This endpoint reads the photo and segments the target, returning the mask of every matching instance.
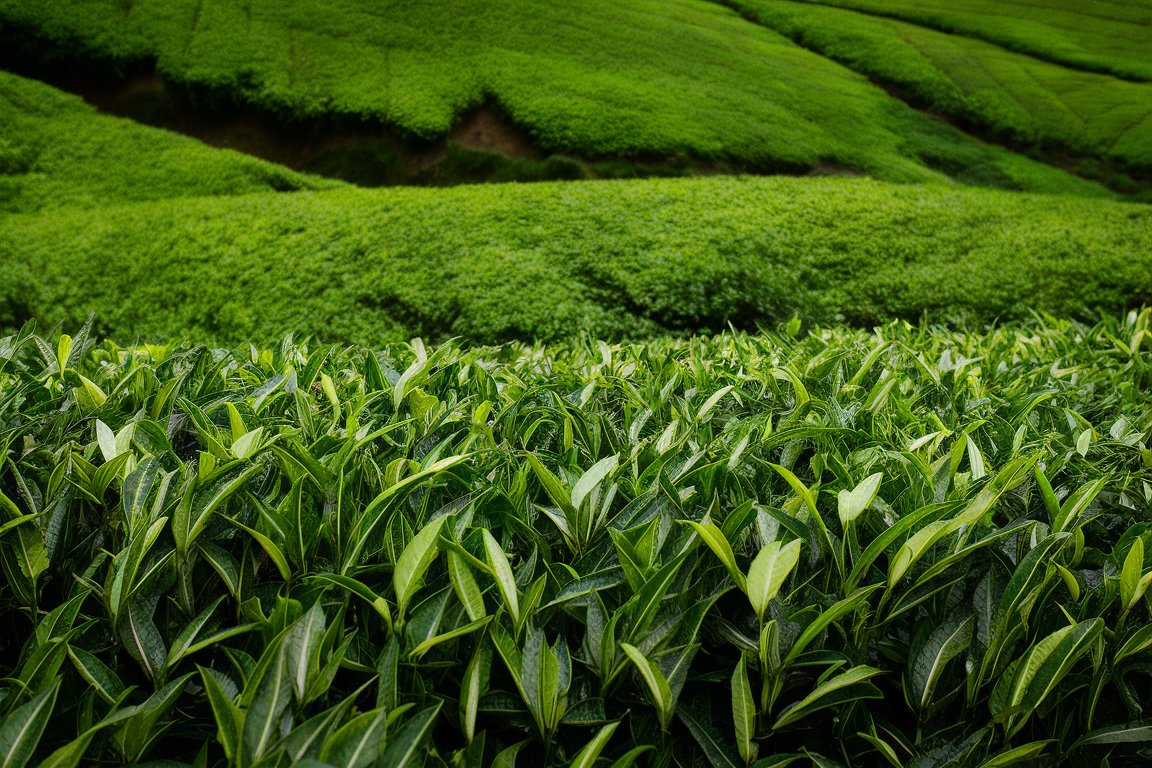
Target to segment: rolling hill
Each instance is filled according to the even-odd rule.
[[[652,173],[652,163],[764,173],[854,172],[894,181],[928,181],[943,175],[987,186],[1035,190],[1057,186],[1056,175],[1039,185],[1033,163],[980,142],[960,129],[917,111],[849,69],[723,7],[703,0],[583,0],[562,4],[500,0],[480,4],[464,0],[433,3],[295,0],[280,3],[179,0],[128,3],[106,0],[58,3],[0,0],[0,30],[12,63],[36,72],[56,59],[102,62],[111,70],[148,66],[197,106],[248,104],[282,121],[371,124],[416,143],[442,139],[479,110],[487,110],[527,137],[541,153],[641,165],[629,173]],[[971,95],[981,84],[960,84],[943,62],[932,63],[947,92],[932,102],[965,101],[952,111],[989,123],[1007,139],[1051,140],[1091,158],[1106,157],[1128,170],[1147,171],[1147,122],[1133,127],[1134,113],[1147,116],[1146,84],[1120,82],[1096,88],[1103,75],[1068,73],[1058,64],[1012,62],[1023,55],[934,32],[971,58],[989,55],[1021,81],[1038,71],[1042,84],[1007,84],[1010,110]],[[1074,90],[1058,124],[1048,130],[1040,114],[1068,89]],[[782,2],[806,24],[808,14],[844,12]],[[1090,120],[1083,140],[1070,139],[1068,121]],[[884,27],[881,36],[900,45],[899,31]],[[802,34],[820,34],[823,22],[819,18]],[[1110,178],[1093,169],[1076,168],[1090,176]],[[612,173],[584,166],[587,175]],[[779,25],[793,37],[803,37],[788,25]]]

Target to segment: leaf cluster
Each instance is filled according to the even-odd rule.
[[[1044,318],[972,335],[896,322],[869,332],[839,329],[614,346],[595,341],[552,347],[391,346],[381,351],[284,343],[228,351],[194,345],[124,346],[94,340],[90,328],[49,340],[27,328],[0,340],[0,618],[9,629],[1,638],[0,739],[5,765],[302,766],[773,766],[810,762],[823,766],[1098,765],[1149,758],[1146,688],[1150,666],[1152,451],[1152,331],[1149,310],[1091,326]]]

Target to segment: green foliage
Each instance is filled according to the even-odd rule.
[[[209,148],[196,141],[165,131],[136,125],[131,122],[99,114],[80,99],[31,80],[0,72],[0,213],[41,211],[73,206],[87,207],[136,201],[201,196],[225,196],[278,191],[335,188],[339,183],[305,175],[232,151]]]
[[[1029,308],[1087,317],[1098,308],[1114,312],[1152,299],[1152,210],[1147,206],[922,186],[896,186],[859,179],[709,179],[461,187],[449,190],[350,190],[167,201],[5,218],[0,230],[0,324],[14,327],[30,316],[47,326],[61,321],[78,324],[94,311],[103,331],[122,338],[199,338],[235,342],[293,331],[324,339],[375,343],[412,338],[463,336],[486,342],[513,339],[567,339],[582,331],[615,338],[774,324],[782,318],[866,324],[898,318],[986,322],[1025,315]]]
[[[949,116],[983,128],[1020,146],[1040,145],[1111,162],[1123,168],[1152,171],[1152,82],[1129,82],[1107,75],[1082,71],[1010,51],[979,39],[937,31],[895,19],[786,0],[738,0],[737,6],[765,24],[802,44],[868,75],[906,89],[912,98]],[[1152,39],[1152,14],[1145,14],[1144,40]],[[871,6],[901,5],[864,3]]]
[[[619,162],[629,174],[653,159],[682,163],[684,159],[763,172],[803,172],[845,168],[893,181],[940,181],[940,167],[932,157],[970,155],[975,164],[995,169],[968,178],[991,186],[1092,194],[1094,188],[1063,172],[982,143],[952,127],[917,119],[913,110],[844,67],[805,49],[717,4],[695,0],[584,0],[562,3],[457,0],[422,3],[382,3],[366,0],[237,3],[230,0],[167,0],[163,2],[0,0],[0,18],[72,54],[128,62],[155,61],[158,73],[204,100],[251,104],[286,118],[346,118],[376,120],[419,140],[442,138],[471,110],[494,105],[544,150],[580,156],[606,174]],[[552,165],[521,163],[490,171],[496,176],[570,175],[580,170],[555,159]],[[461,154],[448,162],[466,177],[483,156]]]
[[[803,0],[805,4],[841,7],[879,16],[905,20],[931,28],[988,41],[1042,59],[1089,71],[1109,73],[1125,79],[1152,82],[1152,66],[1147,55],[1148,36],[1152,27],[1152,16],[1143,0]]]
[[[87,325],[73,337],[42,338],[28,328],[0,340],[0,613],[0,740],[3,765],[306,766],[672,766],[895,765],[924,766],[1137,764],[1152,758],[1144,692],[1152,653],[1152,561],[1152,309],[1092,325],[1038,318],[975,335],[897,322],[869,332],[845,329],[620,345],[586,342],[550,347],[391,346],[378,351],[284,343],[228,351],[191,345],[125,346],[96,341]]]

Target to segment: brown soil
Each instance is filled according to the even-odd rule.
[[[135,99],[152,97],[167,94],[167,88],[162,78],[154,71],[131,75],[121,83],[103,87],[90,87],[86,99],[102,111],[115,112],[123,108],[124,103],[129,103]]]
[[[824,161],[814,165],[808,175],[813,176],[859,176],[863,173],[858,169],[832,162]]]
[[[546,155],[534,142],[530,135],[524,130],[516,126],[494,108],[486,106],[472,111],[464,116],[451,133],[449,139],[462,147],[473,150],[497,152],[511,158],[537,160],[543,159]]]

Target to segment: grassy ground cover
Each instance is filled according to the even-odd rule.
[[[1142,0],[803,0],[805,4],[843,7],[878,15],[904,19],[915,23],[996,43],[1010,49],[1085,70],[1110,73],[1127,79],[1152,82],[1152,64],[1148,57],[1148,42],[1152,29],[1152,10]]]
[[[288,190],[333,188],[340,185],[324,179],[297,174],[288,169],[234,152],[210,148],[196,141],[174,134],[99,114],[80,99],[34,81],[0,72],[0,212],[50,210],[58,207],[105,205],[129,201],[198,196],[222,196]]]
[[[46,46],[128,61],[155,60],[161,75],[214,98],[235,99],[292,117],[345,115],[372,118],[420,138],[442,137],[468,110],[494,103],[547,150],[576,153],[586,157],[675,158],[737,162],[750,169],[795,172],[829,165],[846,167],[895,181],[926,181],[945,173],[962,175],[974,166],[995,168],[982,181],[998,186],[1058,184],[1071,191],[1076,184],[1051,170],[1046,174],[1023,159],[995,150],[911,110],[849,70],[742,19],[726,8],[699,0],[582,0],[575,4],[526,3],[515,0],[380,4],[359,0],[240,4],[218,0],[121,3],[115,0],[52,3],[1,0],[0,20],[47,39],[28,54]]]
[[[379,351],[273,342],[226,351],[191,345],[118,347],[90,336],[34,337],[30,328],[0,340],[0,618],[0,737],[7,765],[300,766],[804,766],[1134,765],[1152,758],[1146,707],[1152,608],[1152,333],[1149,310],[1092,326],[1038,319],[975,335],[897,323],[870,332],[841,329],[616,346],[595,342],[556,347],[393,346]]]
[[[233,343],[294,330],[326,339],[368,342],[460,335],[476,340],[565,339],[581,331],[616,338],[772,324],[797,314],[804,320],[865,324],[901,317],[981,322],[1024,315],[1031,308],[1083,315],[1098,309],[1118,310],[1152,298],[1152,207],[1134,204],[931,186],[892,185],[863,179],[715,178],[462,187],[451,189],[342,190],[174,200],[6,217],[0,232],[0,312],[9,326],[31,316],[43,323],[80,322],[94,311],[104,332],[123,338],[214,338]]]
[[[948,115],[981,127],[1014,143],[1059,148],[1076,155],[1106,159],[1123,168],[1152,172],[1152,83],[1128,82],[1108,75],[1086,72],[1011,51],[978,39],[933,30],[911,23],[818,4],[776,0],[740,0],[734,5],[800,43],[868,75],[909,90],[915,98]],[[1144,33],[1144,48],[1152,38],[1152,9]]]

